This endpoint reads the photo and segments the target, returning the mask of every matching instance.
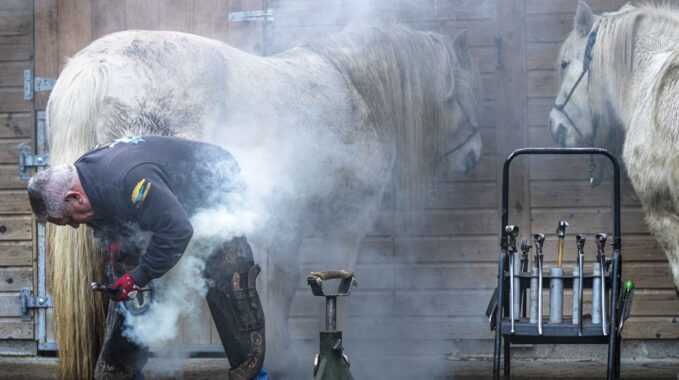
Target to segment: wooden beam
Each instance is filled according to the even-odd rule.
[[[32,253],[33,244],[29,241],[4,241],[0,243],[0,266],[30,266],[33,264]]]
[[[2,61],[29,61],[32,53],[32,40],[31,36],[0,36],[0,56]]]
[[[31,210],[28,199],[28,193],[24,190],[0,190],[0,214],[30,214]]]
[[[57,54],[59,70],[63,69],[67,59],[72,56],[91,42],[91,3],[87,0],[60,0],[57,5],[58,7],[57,15],[58,19],[58,47]]]
[[[22,340],[0,340],[0,355],[14,356],[18,355],[27,356],[37,356],[37,342],[32,339],[24,339]],[[54,370],[56,374],[56,363],[55,361]]]
[[[19,292],[14,292],[10,293],[0,293],[0,317],[21,317],[21,301]]]
[[[34,329],[33,322],[24,322],[17,318],[0,318],[0,339],[29,339],[33,338],[34,334]]]
[[[31,102],[24,99],[23,91],[23,87],[20,88],[16,87],[10,87],[6,88],[0,88],[0,113],[17,112],[29,112],[31,109]]]
[[[496,117],[497,122],[496,129],[497,150],[498,186],[502,187],[502,167],[507,156],[516,149],[527,146],[526,111],[527,107],[526,94],[526,63],[525,18],[523,0],[498,1],[496,26],[497,34],[501,38],[503,67],[497,70],[495,84],[497,91],[496,104],[497,108]],[[509,200],[508,205],[509,223],[519,225],[521,232],[528,234],[532,231],[530,213],[530,192],[527,160],[525,157],[514,160],[510,167]],[[498,236],[502,226],[498,226],[497,230]],[[501,200],[501,190],[497,193]]]
[[[0,115],[0,138],[29,137],[32,135],[32,123],[30,113],[4,113]]]
[[[27,181],[19,179],[19,166],[16,164],[2,164],[0,167],[0,188],[7,189],[20,189],[25,190],[27,185]]]
[[[58,53],[57,0],[35,0],[35,57],[34,64],[36,77],[57,78],[59,72],[58,65]],[[34,106],[36,110],[42,110],[46,109],[48,99],[51,92],[36,92]]]
[[[0,292],[17,292],[21,290],[21,288],[26,287],[32,288],[32,268],[28,267],[28,268],[5,267],[0,269]]]
[[[31,240],[32,236],[32,216],[4,216],[0,216],[0,240]]]
[[[193,18],[194,0],[165,0],[160,3],[158,11],[158,28],[161,30],[170,30],[191,33],[193,29]]]
[[[13,9],[5,10],[0,9],[0,36],[6,36],[29,35],[31,34],[32,17],[32,12],[27,9],[21,9],[17,10]]]
[[[125,0],[126,14],[126,29],[135,29],[158,30],[158,20],[159,0]]]
[[[19,145],[24,144],[30,146],[30,140],[24,139],[11,139],[13,140],[6,139],[2,139],[0,142],[0,163],[5,164],[18,164],[19,160],[19,151],[18,149]]]
[[[194,2],[193,19],[193,33],[201,35],[206,37],[220,40],[226,43],[228,30],[228,13],[230,10],[228,2],[219,0],[203,0]]]
[[[126,28],[126,5],[124,1],[96,0],[91,0],[91,37],[93,40],[110,33],[127,29]]]

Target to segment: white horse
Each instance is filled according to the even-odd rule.
[[[402,26],[379,27],[350,27],[336,35],[269,57],[250,55],[214,40],[176,32],[127,31],[111,34],[93,42],[71,59],[59,78],[48,103],[48,134],[53,164],[73,161],[92,146],[121,136],[150,134],[175,135],[216,143],[229,150],[240,163],[250,198],[260,201],[266,211],[266,223],[247,234],[259,263],[268,259],[266,321],[267,335],[267,368],[290,366],[287,316],[298,280],[298,254],[300,243],[311,227],[324,238],[327,251],[317,253],[329,264],[320,269],[354,267],[360,241],[373,223],[385,187],[396,177],[398,210],[410,211],[421,205],[435,169],[442,164],[452,171],[467,171],[480,159],[481,141],[476,124],[479,78],[468,52],[465,32],[461,32],[452,41],[436,33],[413,31]],[[98,331],[89,327],[103,315],[99,301],[86,290],[101,269],[93,258],[90,232],[56,228],[51,237],[57,339],[60,347],[60,374],[65,378],[86,377],[97,351]]]
[[[646,221],[651,231],[662,245],[672,267],[675,285],[679,290],[679,104],[676,99],[679,94],[679,10],[668,5],[624,6],[616,12],[595,16],[587,4],[580,1],[576,12],[574,29],[562,46],[559,60],[561,71],[561,86],[554,109],[550,113],[549,128],[556,142],[563,146],[597,145],[617,149],[611,142],[619,141],[618,136],[624,134],[622,157],[633,186],[644,208]]]

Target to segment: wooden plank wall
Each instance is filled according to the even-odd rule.
[[[20,301],[19,294],[22,287],[33,287],[33,227],[27,195],[25,190],[26,182],[18,179],[18,146],[23,143],[32,146],[32,102],[24,100],[23,91],[23,70],[32,68],[33,40],[33,5],[31,0],[0,0],[0,354],[34,354],[37,346],[31,340],[34,336],[34,323],[21,321]]]

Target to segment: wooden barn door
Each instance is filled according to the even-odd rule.
[[[35,225],[32,221],[26,190],[26,181],[19,178],[19,149],[21,145],[29,151],[33,151],[33,103],[24,90],[24,77],[29,78],[33,65],[33,2],[29,0],[0,0],[0,221],[0,355],[31,355],[36,353],[37,349],[36,341],[38,332],[34,323],[38,314],[27,309],[22,318],[21,298],[22,289],[28,298],[37,285],[34,264],[36,256]]]
[[[261,55],[263,22],[259,16],[263,2],[259,0],[92,0],[35,0],[35,77],[57,78],[67,59],[96,39],[107,34],[127,29],[170,30],[192,33],[220,40],[248,52]],[[22,138],[30,138],[31,125],[29,116],[6,114],[2,112],[28,112],[30,104],[15,100],[14,89],[6,89],[3,76],[5,67],[9,68],[16,64],[0,62],[0,93],[11,92],[11,97],[0,96],[0,117],[8,121],[0,132],[0,144],[5,144],[5,137],[12,137],[7,143],[11,149]],[[30,282],[32,257],[29,252],[32,246],[30,228],[30,216],[11,216],[8,221],[14,229],[22,229],[11,233],[11,240],[29,239],[28,241],[11,243],[15,253],[24,248],[30,255],[26,257],[11,252],[14,265],[28,265],[26,269],[18,268],[9,269],[14,273],[22,274],[13,285],[9,285],[3,280],[7,270],[0,269],[0,317],[5,309],[3,303],[5,290],[15,292],[23,285],[17,281]],[[207,308],[207,304],[203,301],[201,313],[203,323],[182,328],[183,339],[193,352],[224,352]],[[18,31],[27,30],[25,38],[29,42],[32,28],[17,23],[15,13],[3,13],[2,4],[6,3],[12,6],[29,4],[29,0],[0,0],[0,20],[12,20],[11,24],[0,23],[0,38],[5,38],[6,25],[17,25]],[[0,340],[4,332],[11,328],[26,337],[32,338],[32,327],[17,322],[0,319]],[[49,96],[49,91],[35,94],[35,110],[44,110]],[[48,311],[46,349],[57,349]],[[5,180],[4,165],[0,165],[2,186],[25,188],[25,182]],[[3,149],[0,153],[0,163],[16,161],[16,154],[10,154],[11,150]],[[11,205],[1,202],[0,213],[29,213],[26,203],[23,208],[12,211],[4,211]],[[17,52],[15,60],[28,59],[30,52]],[[6,254],[0,249],[0,266],[4,264]],[[9,230],[6,234],[0,233],[0,240],[5,239],[4,235],[10,235]],[[30,21],[30,9],[26,8],[27,17]],[[9,128],[12,116],[14,120],[11,125],[17,127]],[[22,38],[11,36],[18,41]]]

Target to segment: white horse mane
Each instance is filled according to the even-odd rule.
[[[433,172],[449,142],[445,135],[445,126],[453,123],[448,112],[442,112],[442,108],[453,107],[455,96],[466,114],[473,117],[477,114],[480,79],[478,72],[465,57],[457,56],[452,43],[447,37],[436,33],[417,31],[400,26],[385,27],[375,25],[367,27],[348,27],[342,32],[304,46],[309,48],[331,62],[356,89],[363,100],[369,105],[369,118],[375,127],[392,128],[393,132],[375,130],[379,133],[396,136],[396,181],[402,192],[402,198],[397,200],[397,207],[402,211],[422,210],[433,177]],[[446,74],[444,79],[428,74],[429,70]],[[368,62],[380,62],[381,66],[372,65]]]
[[[631,79],[634,68],[635,55],[643,53],[637,46],[635,39],[640,29],[649,27],[657,33],[666,35],[679,35],[679,13],[676,12],[679,8],[668,3],[645,3],[640,5],[626,4],[617,11],[605,13],[595,18],[592,30],[598,29],[591,62],[590,99],[599,109],[605,109],[606,105],[600,103],[611,97],[614,104],[623,105],[625,100],[627,81]],[[568,54],[568,50],[575,48],[570,44],[564,44],[562,56]],[[607,94],[600,94],[595,91],[607,88]],[[665,47],[669,49],[674,48],[673,43]],[[614,77],[617,81],[610,81]]]
[[[560,55],[563,71],[570,79],[570,84],[562,79],[559,98],[576,86],[572,74],[579,71],[580,77],[587,73],[585,68],[569,67],[568,63],[581,59],[596,30],[596,38],[591,52],[590,77],[586,87],[569,93],[574,94],[568,109],[555,107],[550,114],[550,130],[557,141],[569,146],[586,143],[587,133],[595,134],[597,124],[610,130],[624,131],[622,157],[635,191],[643,207],[649,230],[661,244],[672,266],[675,286],[679,290],[679,207],[677,187],[679,162],[677,152],[679,106],[676,101],[679,90],[679,7],[668,3],[648,3],[636,6],[628,4],[617,11],[595,16],[587,4],[581,1],[576,12],[575,28],[564,44]],[[610,145],[609,135],[600,134],[597,144]],[[584,130],[579,134],[578,126]]]

